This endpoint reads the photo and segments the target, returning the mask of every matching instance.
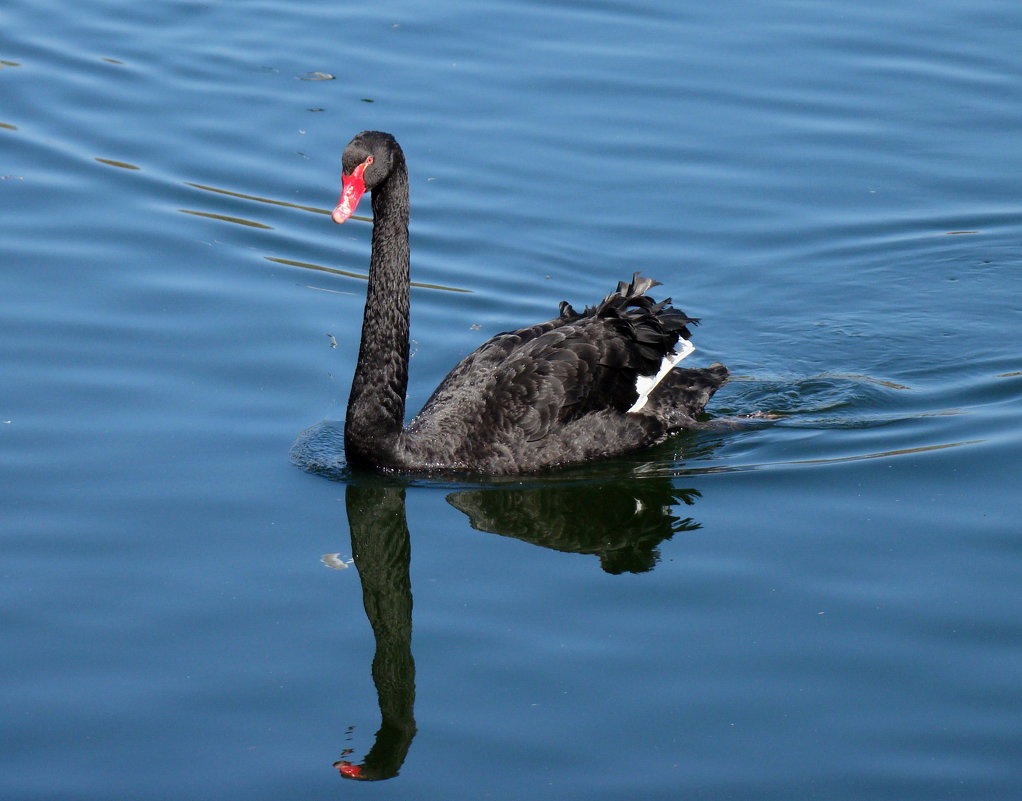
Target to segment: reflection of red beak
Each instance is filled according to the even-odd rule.
[[[340,224],[347,220],[355,211],[361,197],[365,191],[365,185],[363,174],[367,166],[373,162],[370,156],[366,161],[356,167],[349,176],[342,174],[342,192],[338,203],[331,215],[334,222]]]
[[[362,766],[358,765],[355,765],[345,761],[340,761],[334,764],[334,766],[339,772],[342,777],[356,779],[361,778]]]

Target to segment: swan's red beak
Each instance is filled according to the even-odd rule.
[[[365,191],[365,184],[363,176],[365,169],[374,159],[370,156],[366,161],[356,167],[349,176],[342,173],[342,192],[338,203],[331,215],[334,222],[339,224],[345,222],[355,211],[360,199]]]
[[[356,779],[361,778],[362,770],[362,766],[352,764],[346,761],[339,761],[334,763],[333,767],[337,769],[342,777]]]

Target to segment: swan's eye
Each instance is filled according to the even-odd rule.
[[[374,157],[372,156],[368,156],[364,163],[367,165],[372,164],[374,161]]]

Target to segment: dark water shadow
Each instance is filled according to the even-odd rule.
[[[668,478],[657,477],[524,487],[485,487],[450,492],[445,500],[467,515],[474,529],[500,534],[554,550],[596,556],[601,569],[610,574],[641,573],[652,570],[660,559],[659,546],[678,532],[696,530],[700,525],[691,517],[674,514],[675,506],[692,506],[701,495],[696,489],[677,489]],[[376,639],[372,671],[382,721],[372,746],[359,763],[347,751],[333,766],[343,778],[362,781],[379,781],[397,776],[417,731],[414,717],[415,667],[412,649],[412,590],[410,576],[411,545],[405,507],[406,484],[374,476],[353,476],[345,495],[353,561],[361,581],[365,611]]]

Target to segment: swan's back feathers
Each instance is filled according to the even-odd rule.
[[[681,311],[671,306],[671,297],[657,303],[644,292],[661,283],[635,273],[631,283],[619,282],[617,290],[609,295],[597,306],[586,309],[585,315],[624,321],[628,328],[618,325],[618,330],[633,341],[644,361],[642,375],[655,372],[664,357],[673,350],[679,339],[688,339],[692,336],[686,325],[698,325],[698,319],[688,317]]]
[[[699,322],[670,306],[670,299],[657,302],[644,293],[658,283],[636,273],[631,283],[621,282],[613,293],[580,314],[562,301],[559,316],[542,324],[496,335],[452,370],[407,429],[409,447],[413,440],[429,441],[433,448],[450,449],[453,461],[479,461],[478,448],[507,448],[510,453],[531,446],[538,447],[552,436],[589,416],[599,415],[601,420],[639,418],[627,413],[638,400],[637,381],[640,376],[655,376],[680,342],[690,336],[688,325]],[[649,420],[638,426],[628,423],[629,433],[651,438]],[[661,438],[667,427],[662,419],[653,427]],[[651,441],[636,441],[634,447],[648,445]],[[615,442],[618,452],[631,449]],[[651,407],[649,417],[662,405]]]

